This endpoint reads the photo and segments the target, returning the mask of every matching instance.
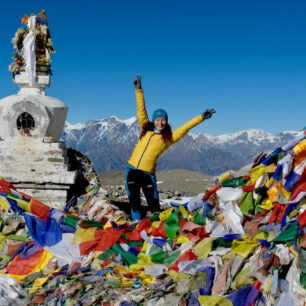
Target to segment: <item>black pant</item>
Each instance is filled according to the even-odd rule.
[[[130,204],[133,211],[140,211],[143,216],[145,213],[145,209],[141,205],[140,193],[140,189],[142,189],[146,199],[148,205],[151,212],[158,212],[160,211],[158,191],[157,188],[155,175],[144,172],[140,170],[134,169],[128,167],[126,174],[126,186],[127,194],[129,198]]]

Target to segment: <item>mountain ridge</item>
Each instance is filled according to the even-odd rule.
[[[171,146],[161,157],[158,164],[158,170],[183,169],[199,172],[210,175],[217,175],[229,169],[237,169],[248,163],[250,159],[260,152],[264,151],[268,152],[284,144],[289,141],[299,133],[292,131],[285,131],[277,134],[273,134],[259,129],[249,129],[230,134],[225,134],[217,136],[205,133],[189,133],[182,138],[179,142]],[[88,156],[94,162],[97,172],[115,169],[125,169],[127,161],[138,139],[140,132],[136,116],[125,120],[122,120],[114,116],[103,119],[91,120],[85,123],[70,124],[66,122],[61,139],[66,142],[67,147],[71,147]]]

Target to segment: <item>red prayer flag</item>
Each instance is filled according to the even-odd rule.
[[[39,218],[43,220],[46,220],[49,214],[50,208],[50,207],[40,202],[35,199],[32,198],[30,201],[30,205],[31,213],[35,215]]]

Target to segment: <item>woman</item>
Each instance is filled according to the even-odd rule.
[[[141,86],[141,76],[137,75],[134,84],[136,89],[137,115],[140,127],[141,133],[139,140],[128,162],[126,174],[126,188],[131,207],[131,212],[133,220],[139,220],[144,217],[145,212],[141,205],[140,194],[140,189],[142,189],[150,209],[152,213],[160,211],[159,198],[157,189],[155,173],[158,159],[170,146],[182,138],[191,129],[205,120],[210,118],[215,113],[214,109],[207,110],[189,121],[179,128],[172,132],[168,120],[168,116],[165,110],[159,109],[154,111],[152,117],[152,121],[149,121],[146,110],[142,87]]]

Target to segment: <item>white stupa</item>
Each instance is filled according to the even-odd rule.
[[[66,155],[65,144],[60,139],[66,118],[68,107],[56,98],[50,97],[45,94],[45,89],[50,86],[50,77],[47,72],[37,71],[34,80],[30,81],[28,74],[24,68],[20,73],[15,75],[14,82],[20,86],[18,94],[6,97],[0,100],[0,175],[6,180],[14,184],[17,189],[31,196],[44,203],[56,208],[64,208],[67,198],[67,192],[72,184],[74,184],[76,176],[76,171],[69,171]]]

